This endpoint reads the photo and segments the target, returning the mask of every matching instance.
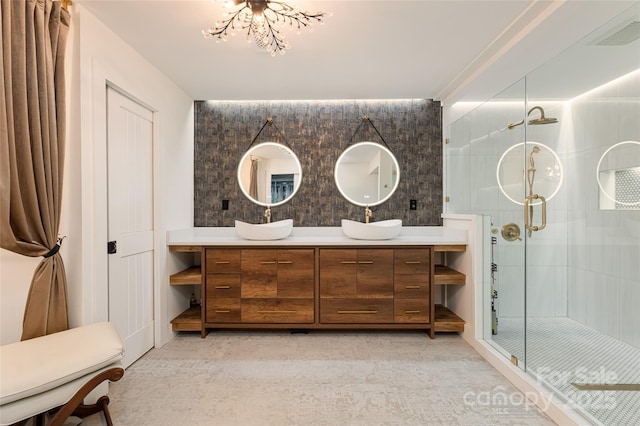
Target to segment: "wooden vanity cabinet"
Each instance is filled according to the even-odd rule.
[[[314,322],[314,249],[243,249],[241,253],[241,318],[243,323],[278,323],[301,324]]]
[[[211,248],[206,250],[206,302],[205,325],[224,324],[293,324],[314,322],[314,249],[237,249]]]
[[[207,329],[241,328],[340,329],[354,328],[371,329],[427,329],[433,339],[435,332],[464,331],[464,321],[442,305],[435,305],[434,290],[447,285],[465,285],[466,276],[446,265],[458,265],[467,245],[381,245],[361,246],[200,246],[180,245],[170,246],[170,251],[188,267],[171,275],[168,282],[174,286],[201,285],[202,306],[191,307],[171,321],[174,331],[200,331],[203,338],[207,333]],[[188,258],[197,255],[195,266],[189,265]]]
[[[320,323],[393,323],[393,249],[320,249]]]
[[[432,297],[432,250],[429,246],[420,248],[320,249],[319,285],[320,289],[320,324],[386,324],[390,327],[399,328],[404,327],[432,329],[431,324],[433,316]]]

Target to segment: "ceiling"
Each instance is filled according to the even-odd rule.
[[[273,57],[248,42],[243,34],[222,43],[203,38],[202,31],[222,18],[222,2],[207,0],[76,0],[74,4],[89,11],[147,60],[165,74],[195,100],[235,100],[394,99],[423,98],[440,100],[447,104],[462,100],[486,100],[560,52],[635,2],[623,1],[458,0],[368,1],[359,0],[323,1],[292,0],[286,1],[302,10],[332,12],[325,24],[299,34],[293,32],[286,36],[292,47],[286,55]]]

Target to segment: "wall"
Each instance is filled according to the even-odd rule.
[[[302,166],[302,187],[289,203],[272,208],[273,220],[292,218],[296,226],[339,226],[342,218],[364,221],[364,208],[352,205],[340,196],[333,177],[335,162],[358,128],[364,115],[368,115],[399,162],[401,176],[398,190],[389,201],[373,209],[373,220],[400,219],[407,225],[440,225],[442,209],[442,172],[440,104],[429,100],[339,100],[333,101],[241,101],[236,102],[198,101],[195,105],[195,165],[194,226],[233,226],[236,219],[252,222],[262,222],[264,209],[245,198],[237,183],[237,168],[240,159],[268,117],[272,117],[274,123],[298,157]],[[365,125],[356,134],[353,142],[367,140],[382,142],[371,126]],[[281,138],[278,132],[268,127],[259,135],[258,143]],[[417,210],[409,210],[409,199],[418,200]],[[229,210],[222,211],[222,199],[229,199]]]
[[[573,172],[567,176],[567,185],[570,196],[568,207],[568,236],[569,240],[568,261],[568,316],[581,323],[640,348],[640,267],[640,210],[599,210],[599,191],[595,171],[600,157],[610,146],[623,141],[640,141],[640,70],[575,99],[569,104],[574,130],[573,142],[568,151],[568,168]]]
[[[169,321],[187,307],[189,294],[177,291],[168,285],[168,275],[176,269],[167,255],[166,230],[192,226],[193,103],[189,96],[114,34],[91,14],[80,6],[75,8],[78,15],[80,60],[78,72],[81,77],[79,101],[82,117],[80,136],[82,143],[82,255],[82,322],[106,320],[108,316],[108,258],[105,252],[107,239],[106,112],[106,85],[114,87],[154,111],[154,165],[154,301],[155,343],[159,346],[170,339],[172,335]]]
[[[180,267],[167,258],[165,240],[166,230],[192,226],[193,208],[193,102],[183,91],[117,37],[81,5],[75,4],[71,9],[72,28],[67,47],[68,134],[64,192],[60,234],[67,236],[61,249],[67,271],[70,326],[75,326],[108,319],[106,233],[106,84],[117,87],[154,110],[154,196],[155,298],[156,344],[161,345],[172,336],[169,321],[187,306],[189,294],[176,293],[168,284],[168,275]],[[22,318],[29,282],[38,259],[27,259],[2,251],[0,255],[2,284],[0,288],[2,336],[1,344],[19,340],[22,327]]]

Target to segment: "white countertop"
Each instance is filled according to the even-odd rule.
[[[415,245],[455,245],[468,244],[467,230],[438,226],[405,226],[398,237],[386,240],[356,240],[345,236],[340,227],[294,227],[292,234],[286,238],[278,240],[260,241],[243,239],[237,236],[233,227],[198,227],[171,231],[167,231],[167,245],[226,246],[364,246]]]

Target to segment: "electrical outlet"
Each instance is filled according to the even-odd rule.
[[[222,210],[229,210],[229,200],[225,199],[223,200],[222,201]]]
[[[410,202],[410,210],[417,210],[417,200],[413,199],[411,199]]]

